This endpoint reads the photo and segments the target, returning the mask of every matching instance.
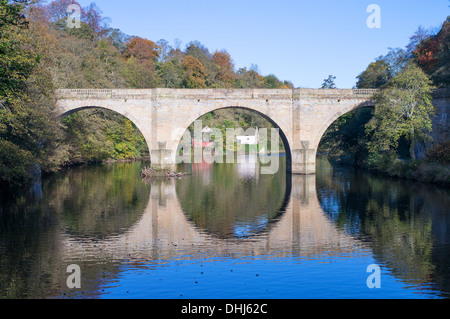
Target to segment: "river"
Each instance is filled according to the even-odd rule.
[[[220,164],[181,164],[179,169],[191,174],[177,179],[141,179],[140,170],[149,163],[142,162],[109,164],[73,168],[45,178],[28,190],[16,194],[2,193],[0,211],[0,298],[150,298],[154,299],[239,298],[289,299],[306,298],[406,298],[450,298],[450,190],[433,185],[387,178],[350,168],[333,167],[323,160],[318,160],[317,175],[288,175],[284,173],[285,158],[281,157],[281,167],[275,174],[261,174],[259,165],[250,163]],[[67,282],[72,273],[68,265],[78,265],[80,288],[70,288]]]

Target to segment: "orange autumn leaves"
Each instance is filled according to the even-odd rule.
[[[153,41],[136,36],[133,36],[126,44],[126,48],[124,54],[126,58],[134,57],[138,61],[141,63],[146,63],[153,64],[159,56],[158,47]]]
[[[234,64],[228,52],[224,50],[220,51],[215,51],[212,57],[213,62],[219,67],[218,72],[216,76],[216,79],[223,82],[227,87],[231,86],[236,77],[234,71]]]
[[[127,60],[131,59],[140,64],[142,64],[149,68],[154,69],[159,57],[159,45],[150,40],[135,36],[127,41],[124,56]],[[181,60],[181,65],[184,71],[183,84],[186,88],[194,88],[196,89],[208,87],[207,82],[208,73],[206,68],[200,60],[190,55],[185,55]],[[221,84],[222,87],[231,87],[236,77],[234,69],[234,64],[230,55],[227,51],[222,50],[220,51],[216,51],[212,54],[211,58],[216,70],[214,78],[216,82]]]
[[[147,39],[142,38],[137,36],[133,36],[126,44],[126,49],[124,53],[125,57],[129,58],[132,56],[141,62],[155,62],[159,56],[159,46],[152,41]],[[234,68],[234,64],[229,53],[225,49],[220,51],[215,51],[212,57],[213,62],[215,62],[219,68],[219,74],[216,76],[222,79],[231,81],[233,78]],[[185,58],[193,58],[191,59],[187,59],[186,64],[199,64],[194,61],[198,61],[201,65],[200,61],[190,56],[186,56]]]
[[[184,80],[186,87],[191,88],[207,88],[206,81],[207,74],[205,66],[197,59],[190,55],[186,55],[182,60],[182,65],[185,71],[185,80]],[[232,61],[231,57],[227,52],[223,50],[224,51],[216,51],[212,57],[212,61],[216,64],[217,68],[217,73],[215,77],[216,80],[222,82],[224,87],[230,87],[235,79],[234,68],[234,64]]]
[[[186,86],[189,88],[206,88],[206,72],[205,68],[201,62],[197,59],[187,54],[182,60],[182,65],[185,71],[185,77],[184,81]]]

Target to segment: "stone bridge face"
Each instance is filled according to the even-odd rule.
[[[288,168],[292,173],[303,174],[315,174],[315,161],[317,148],[324,132],[338,117],[359,107],[373,106],[372,97],[376,90],[364,89],[201,89],[161,89],[66,89],[57,91],[58,107],[62,117],[80,110],[90,108],[103,108],[117,112],[131,120],[142,133],[148,145],[152,164],[171,167],[175,165],[178,145],[186,128],[201,116],[212,111],[224,108],[243,108],[255,111],[263,116],[278,128],[286,149],[288,161]]]

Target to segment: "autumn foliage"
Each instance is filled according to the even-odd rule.
[[[413,52],[413,55],[416,60],[418,65],[428,74],[437,86],[442,87],[449,86],[450,84],[450,15],[443,24],[441,30],[435,35],[428,36],[420,41]]]
[[[234,64],[230,55],[227,51],[224,50],[220,51],[215,51],[212,57],[212,61],[218,66],[218,72],[216,76],[216,79],[223,82],[225,86],[231,86],[236,77],[234,71]]]
[[[158,46],[150,40],[135,36],[126,42],[126,49],[123,55],[127,58],[134,57],[138,61],[142,63],[146,63],[153,64],[157,59],[159,55]]]
[[[443,164],[448,165],[450,164],[450,141],[447,141],[442,143],[435,146],[427,151],[427,160],[432,161]]]
[[[206,87],[205,79],[206,77],[206,72],[205,68],[201,62],[197,59],[187,54],[182,61],[182,65],[185,71],[185,76],[184,83],[187,88],[193,88],[197,89]]]
[[[0,183],[22,183],[30,180],[33,170],[40,169],[49,172],[64,166],[114,159],[134,158],[148,155],[147,145],[139,131],[130,121],[111,111],[96,109],[84,110],[70,115],[61,120],[55,112],[56,104],[55,90],[77,88],[116,89],[172,88],[291,88],[292,84],[287,81],[281,81],[274,75],[262,76],[256,66],[236,69],[231,56],[226,50],[212,51],[196,40],[183,45],[177,40],[172,46],[164,38],[156,41],[133,35],[128,35],[110,26],[97,5],[93,4],[83,8],[76,0],[37,1],[33,0],[0,0],[0,68],[3,72],[0,84]],[[71,12],[67,8],[74,3],[81,8],[80,27],[70,27]]]

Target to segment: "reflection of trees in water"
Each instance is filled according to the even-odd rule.
[[[13,195],[2,192],[0,210],[0,298],[37,298],[60,295],[62,291],[71,292],[66,289],[65,282],[67,276],[66,267],[74,261],[63,260],[67,253],[61,251],[63,239],[62,229],[80,239],[94,240],[122,232],[136,223],[143,214],[149,199],[150,185],[145,185],[139,175],[141,167],[138,163],[87,167],[74,169],[43,180],[41,197],[37,199],[31,191]],[[83,290],[95,294],[100,281],[119,271],[114,263],[92,263],[88,260],[76,260],[79,256],[72,256],[83,270]],[[105,256],[91,256],[100,260]]]
[[[62,214],[62,218],[67,228],[68,232],[74,235],[84,237],[84,236],[102,238],[120,233],[132,226],[140,219],[148,203],[150,189],[150,185],[144,183],[139,174],[142,165],[132,165],[124,163],[120,164],[88,167],[78,170],[72,170],[59,179],[53,190],[54,195],[51,204],[54,209]]]
[[[290,194],[286,194],[286,176],[285,171],[281,166],[278,173],[273,175],[259,175],[259,167],[256,167],[256,174],[249,174],[247,166],[238,170],[240,164],[236,163],[229,164],[213,164],[210,168],[210,178],[205,182],[203,169],[201,174],[196,174],[196,168],[192,166],[192,176],[178,180],[176,186],[177,196],[182,208],[188,219],[192,221],[196,226],[205,231],[221,238],[245,237],[266,230],[270,223],[277,218],[285,199]]]
[[[432,281],[439,286],[440,290],[450,294],[450,285],[448,271],[450,264],[450,256],[449,252],[450,238],[448,231],[450,227],[450,219],[448,215],[448,207],[450,207],[450,198],[448,190],[442,189],[435,186],[411,182],[411,181],[380,178],[371,174],[350,169],[337,169],[330,174],[328,168],[318,170],[317,179],[317,185],[319,201],[323,209],[333,220],[337,226],[370,242],[377,259],[386,264],[395,276],[413,284],[426,284]]]
[[[48,245],[48,242],[58,242],[58,221],[51,210],[47,208],[44,201],[34,201],[32,191],[19,194],[0,193],[0,298],[10,298],[39,297],[42,290],[54,290],[55,274],[59,268],[53,256],[58,253],[58,246]]]

